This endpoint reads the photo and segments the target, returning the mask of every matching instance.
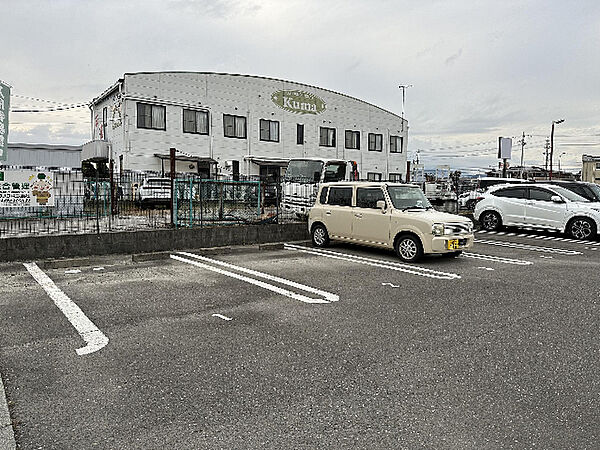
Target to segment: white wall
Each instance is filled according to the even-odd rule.
[[[123,126],[113,129],[108,125],[107,139],[112,141],[116,162],[120,153],[125,153],[125,168],[136,170],[160,170],[160,163],[153,153],[167,153],[171,146],[195,156],[213,157],[222,168],[227,160],[240,160],[240,171],[245,172],[244,156],[250,154],[263,157],[280,157],[317,156],[357,160],[362,178],[369,172],[380,172],[385,180],[389,173],[400,173],[405,177],[406,165],[407,125],[403,129],[401,119],[397,116],[367,103],[341,94],[293,82],[238,75],[177,72],[126,74],[124,80]],[[326,110],[320,114],[297,114],[283,110],[271,101],[271,95],[274,91],[295,89],[315,94],[326,102]],[[166,105],[166,131],[138,129],[136,122],[136,101]],[[210,136],[183,133],[183,107],[190,108],[206,108],[210,113]],[[247,117],[247,139],[225,138],[223,130],[223,113]],[[259,141],[259,118],[280,121],[280,142]],[[336,148],[319,147],[319,130],[321,126],[336,128]],[[361,150],[350,150],[344,148],[346,129],[361,131]],[[368,136],[370,132],[383,134],[383,152],[368,152]],[[389,154],[389,134],[403,136],[403,153]],[[305,145],[296,145],[296,126],[299,122],[304,124]],[[101,117],[101,108],[115,103],[111,96],[93,109]],[[250,172],[257,173],[259,168],[253,167]]]

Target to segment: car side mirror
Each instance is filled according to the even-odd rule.
[[[551,198],[551,201],[555,203],[564,203],[564,201],[561,197],[557,195],[553,195]]]
[[[382,213],[385,213],[386,209],[386,203],[384,200],[380,200],[376,202],[376,207],[382,211]]]

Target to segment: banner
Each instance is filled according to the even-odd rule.
[[[6,161],[8,142],[9,118],[10,96],[10,86],[0,81],[0,161]]]
[[[19,207],[55,206],[52,174],[49,172],[25,171],[0,171],[0,208]]]

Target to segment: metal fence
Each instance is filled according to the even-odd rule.
[[[85,178],[80,170],[52,171],[54,205],[16,208],[0,208],[0,238],[65,233],[96,233],[173,227],[186,227],[275,222],[279,223],[296,219],[294,215],[286,214],[280,209],[281,191],[279,180],[257,177],[223,177],[207,180],[191,174],[179,175],[175,182],[174,198],[175,214],[171,215],[170,180],[152,172],[125,172],[109,178]],[[167,184],[161,195],[149,199],[157,201],[146,202],[141,194],[142,188],[151,179],[166,180]]]

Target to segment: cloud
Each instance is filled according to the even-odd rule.
[[[462,54],[463,49],[461,48],[459,51],[447,58],[446,59],[444,64],[448,66],[454,64],[456,61]]]
[[[525,2],[514,0],[476,4],[468,0],[444,1],[332,0],[325,3],[317,0],[219,0],[123,1],[109,0],[102,2],[63,0],[59,2],[3,0],[2,78],[13,85],[13,93],[69,103],[90,101],[126,72],[157,70],[222,71],[261,75],[308,83],[354,96],[399,114],[402,108],[398,84],[414,84],[407,92],[405,109],[410,128],[408,147],[411,152],[428,143],[433,148],[483,141],[525,133],[548,135],[552,119],[566,118],[559,131],[569,135],[598,133],[600,61],[596,54],[600,44],[600,2],[590,0],[553,4],[550,9],[540,1]],[[15,121],[46,122],[27,130],[11,127],[9,140],[82,143],[90,137],[86,114],[79,117],[56,115],[41,119],[14,117]],[[495,163],[493,153],[473,159],[484,166]],[[449,160],[429,153],[426,165]],[[530,149],[532,159],[542,151]],[[462,155],[469,155],[466,149],[456,149]]]

